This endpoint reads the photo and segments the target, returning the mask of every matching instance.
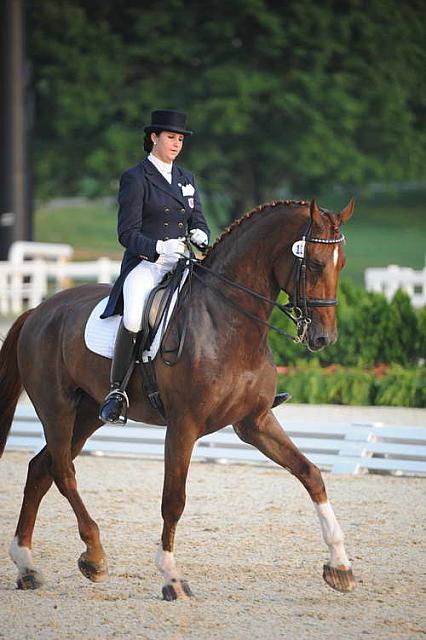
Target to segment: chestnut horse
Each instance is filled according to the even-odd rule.
[[[313,352],[336,340],[336,295],[339,272],[345,262],[341,225],[352,216],[353,200],[339,213],[331,213],[309,202],[279,201],[260,206],[233,223],[210,249],[200,267],[195,267],[190,304],[185,304],[175,320],[170,336],[174,337],[186,327],[186,340],[178,363],[170,368],[158,356],[154,365],[167,420],[165,447],[165,469],[162,503],[163,531],[155,562],[164,579],[163,596],[166,600],[189,597],[192,592],[176,566],[173,552],[176,527],[185,505],[185,486],[192,450],[198,438],[232,424],[238,436],[297,477],[307,490],[315,506],[330,556],[322,574],[328,584],[339,591],[351,591],[356,585],[344,547],[343,534],[329,502],[320,471],[295,446],[276,419],[271,409],[276,389],[276,372],[268,345],[268,317],[280,290],[285,290],[307,316],[300,337]],[[73,461],[92,433],[101,426],[99,407],[109,386],[110,360],[90,352],[84,344],[84,327],[93,308],[110,290],[107,285],[86,285],[61,292],[21,315],[10,329],[0,353],[0,456],[4,449],[18,399],[23,387],[32,401],[45,430],[46,446],[30,461],[21,512],[9,553],[18,570],[17,587],[32,590],[42,585],[42,577],[32,561],[32,535],[40,502],[53,482],[69,502],[77,518],[80,537],[87,547],[78,560],[79,571],[95,583],[107,578],[107,563],[97,523],[90,516],[77,490]],[[135,370],[128,386],[131,419],[163,426],[164,421],[141,391],[140,380]],[[303,257],[296,257],[295,243],[305,237]]]

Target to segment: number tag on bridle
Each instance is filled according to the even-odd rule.
[[[292,246],[292,252],[295,256],[299,258],[303,258],[305,254],[305,249],[306,241],[303,239],[295,242]]]

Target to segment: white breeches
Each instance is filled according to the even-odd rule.
[[[161,257],[154,263],[144,260],[133,269],[127,276],[124,283],[123,290],[124,307],[123,316],[123,324],[127,330],[136,333],[141,330],[142,313],[148,297],[152,289],[161,282],[165,274],[173,270],[178,260]]]

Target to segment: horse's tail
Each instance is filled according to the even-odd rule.
[[[19,316],[10,329],[4,341],[0,351],[0,457],[2,456],[10,429],[18,400],[22,390],[22,383],[17,361],[17,344],[20,332],[32,308]]]

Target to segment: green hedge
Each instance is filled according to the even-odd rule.
[[[290,391],[295,402],[304,403],[315,403],[355,405],[380,405],[414,407],[426,407],[426,371],[425,367],[404,368],[399,365],[394,365],[388,368],[386,373],[378,375],[372,370],[357,368],[346,368],[339,366],[324,368],[316,361],[309,363],[301,361],[297,366],[289,368],[288,373],[278,375],[278,391]]]
[[[367,292],[347,280],[341,284],[338,296],[337,319],[339,336],[336,343],[316,354],[310,353],[307,349],[284,338],[271,331],[269,335],[270,344],[275,362],[280,365],[291,365],[300,360],[315,361],[322,365],[339,364],[346,367],[372,367],[379,363],[396,364],[406,367],[416,366],[425,362],[426,356],[426,307],[417,312],[413,309],[408,296],[403,291],[398,291],[390,303],[380,294]],[[274,310],[271,321],[284,330],[294,333],[294,326],[280,311]]]

